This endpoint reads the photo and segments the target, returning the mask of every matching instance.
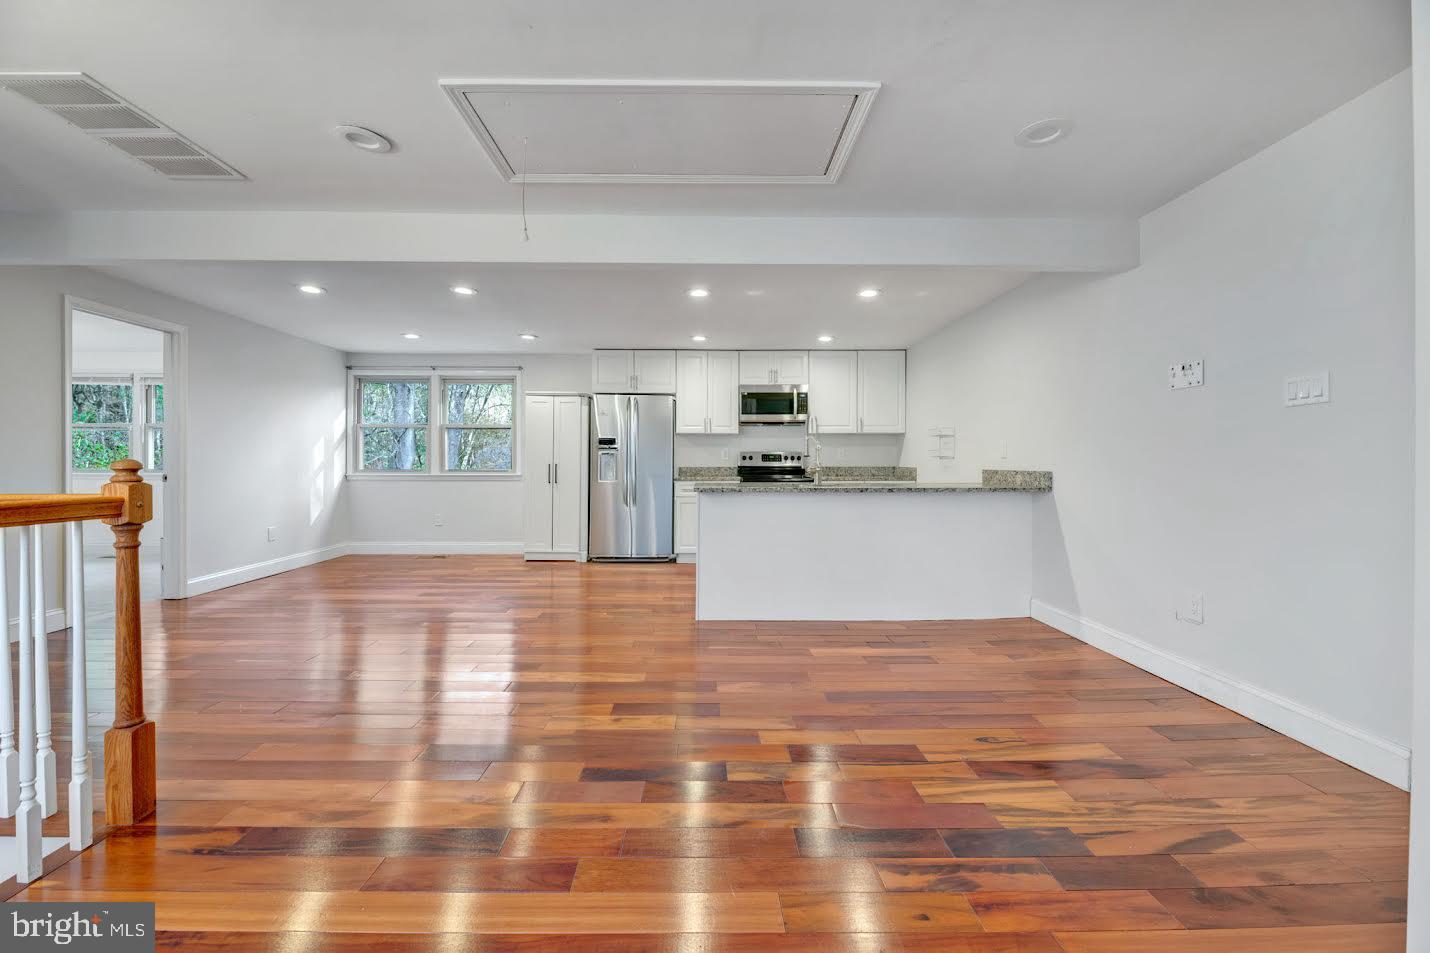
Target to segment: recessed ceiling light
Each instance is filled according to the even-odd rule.
[[[320,295],[326,293],[323,287],[312,284],[301,284],[296,287],[301,292],[310,295]]]
[[[1070,120],[1055,118],[1036,121],[1024,127],[1015,134],[1014,140],[1018,145],[1031,148],[1046,146],[1065,138],[1070,132],[1073,125]]]
[[[708,289],[701,287],[695,287],[688,290],[688,295],[693,298],[703,298],[707,297],[711,294]]]
[[[820,343],[830,343],[834,340],[832,336],[828,335],[821,335],[816,339]]]
[[[698,343],[703,343],[707,341],[707,337],[704,335],[693,335],[691,338],[692,341]]]
[[[335,129],[336,134],[344,141],[360,150],[373,153],[387,153],[393,150],[393,143],[383,135],[365,127],[349,124],[340,124]]]
[[[537,340],[538,336],[534,334],[530,333],[519,333],[519,338],[524,341],[533,341]]]
[[[470,296],[476,293],[473,287],[465,285],[456,285],[451,287],[451,291],[456,294],[464,296]]]
[[[420,339],[420,334],[411,332],[402,334],[403,339],[414,340]]]
[[[746,296],[756,297],[763,296],[766,292],[762,289],[750,289],[745,292]]]
[[[878,297],[881,293],[879,289],[871,287],[867,287],[858,291],[858,297],[866,299],[870,299]]]

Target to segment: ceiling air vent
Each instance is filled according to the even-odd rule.
[[[443,80],[440,84],[486,150],[499,173],[509,182],[554,183],[717,183],[760,184],[833,183],[839,178],[880,84],[848,81],[838,83],[711,81]]]
[[[58,116],[74,126],[137,159],[152,170],[173,179],[206,179],[243,180],[240,173],[84,74],[80,73],[0,73],[0,85]]]

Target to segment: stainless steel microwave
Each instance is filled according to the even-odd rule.
[[[740,387],[740,424],[791,424],[806,423],[808,419],[808,385],[797,385],[760,384]]]

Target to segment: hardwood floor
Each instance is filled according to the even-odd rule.
[[[156,899],[161,949],[193,951],[478,951],[616,953],[1210,953],[1376,953],[1403,950],[1408,800],[1405,794],[1029,619],[939,623],[693,624],[693,567],[529,564],[512,557],[349,557],[186,601],[145,607],[146,703],[159,728],[159,808],[151,824],[119,831],[16,895],[16,900]],[[95,724],[108,722],[111,693],[94,686]]]

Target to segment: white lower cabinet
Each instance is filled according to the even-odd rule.
[[[586,517],[588,476],[586,463],[589,438],[589,405],[586,397],[563,395],[529,395],[525,401],[523,458],[525,511],[525,555],[527,559],[581,560],[587,547],[587,524]]]
[[[674,528],[675,552],[679,562],[694,562],[698,545],[698,495],[690,485],[676,482],[674,494]]]

